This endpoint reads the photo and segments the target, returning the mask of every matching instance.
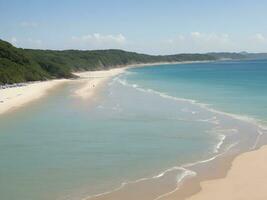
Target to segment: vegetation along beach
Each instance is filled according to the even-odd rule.
[[[64,1],[39,0],[23,2],[18,0],[0,1],[0,21],[1,25],[0,40],[0,200],[240,200],[266,200],[267,172],[266,168],[267,160],[267,28],[265,20],[267,4],[262,1],[181,1],[123,1],[119,0],[105,1]]]

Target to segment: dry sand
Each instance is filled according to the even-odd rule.
[[[8,111],[12,110],[32,101],[42,97],[42,96],[46,94],[48,90],[62,83],[69,81],[70,80],[50,80],[52,81],[39,82],[31,83],[21,87],[17,87],[4,89],[0,89],[0,114],[6,113]],[[81,88],[74,92],[79,97],[85,99],[90,98],[95,92],[97,88],[111,77],[119,74],[123,72],[127,68],[132,67],[136,67],[154,65],[166,64],[185,63],[194,63],[192,62],[175,62],[171,63],[165,62],[161,62],[157,63],[135,64],[124,66],[118,66],[119,68],[112,69],[103,71],[91,71],[76,73],[74,73],[82,78],[76,80],[84,83]],[[200,62],[208,62],[206,61],[197,61]]]
[[[240,155],[233,161],[231,169],[228,172],[226,177],[221,179],[209,180],[201,182],[201,191],[186,199],[190,200],[267,200],[267,146],[265,146],[260,149],[255,151],[245,153]],[[40,82],[29,84],[25,86],[5,89],[0,89],[0,115],[12,109],[19,107],[36,99],[40,98],[47,93],[48,90],[68,81],[69,80],[51,80],[53,81]],[[79,97],[84,99],[89,98],[94,94],[97,88],[110,78],[123,72],[127,68],[117,68],[105,71],[95,71],[75,73],[82,78],[76,80],[82,82],[82,87],[75,91],[75,94]]]
[[[209,61],[185,61],[183,62],[167,62],[149,63],[145,63],[145,64],[141,63],[137,64],[133,64],[117,66],[117,68],[109,69],[111,70],[95,71],[90,71],[75,73],[74,74],[80,77],[79,81],[84,83],[82,87],[75,91],[76,96],[81,97],[79,98],[86,99],[92,97],[96,90],[100,86],[106,81],[110,78],[116,75],[123,73],[126,69],[131,68],[142,67],[147,66],[162,65],[167,64],[165,65],[174,64],[183,64],[196,63],[200,63],[211,62]]]
[[[114,68],[116,69],[112,69],[103,71],[90,71],[86,72],[76,73],[74,74],[80,77],[80,79],[79,81],[83,83],[81,88],[80,88],[76,91],[75,92],[76,96],[80,97],[83,99],[87,99],[91,97],[95,94],[96,89],[100,86],[110,78],[123,72],[126,68]]]
[[[61,80],[55,80],[40,82],[29,83],[24,86],[18,87],[14,87],[0,90],[0,114],[6,113],[6,112],[22,106],[23,105],[39,98],[40,98],[46,94],[48,90],[49,90],[59,85],[68,81],[69,80],[63,79]]]
[[[63,79],[61,80],[55,80],[40,82],[28,83],[24,86],[19,87],[15,87],[4,89],[0,89],[0,114],[2,114],[20,107],[26,104],[42,97],[51,89],[63,83],[70,81],[70,80]],[[112,70],[102,71],[94,71],[78,73],[74,73],[81,78],[73,81],[79,82],[83,83],[81,87],[74,93],[79,97],[84,99],[89,98],[95,93],[97,88],[109,78],[123,72],[125,68],[117,68]]]
[[[248,152],[240,155],[234,159],[231,169],[228,172],[225,178],[205,181],[201,182],[201,191],[198,193],[186,199],[187,200],[267,200],[267,146],[265,146],[260,149],[255,151]]]

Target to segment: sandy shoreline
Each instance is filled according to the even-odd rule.
[[[49,90],[58,86],[64,83],[72,81],[73,82],[82,82],[82,87],[75,91],[75,95],[83,99],[91,98],[99,86],[101,85],[111,77],[119,74],[123,72],[126,68],[117,68],[113,69],[104,71],[91,71],[87,72],[75,73],[77,75],[81,77],[79,79],[73,80],[61,79],[63,80],[53,80],[41,82],[27,83],[25,85],[18,87],[13,87],[0,90],[0,114],[3,114],[9,111],[14,110],[22,106],[40,98],[47,94]]]
[[[81,78],[77,81],[83,82],[83,86],[76,91],[75,90],[75,95],[83,99],[86,99],[92,97],[95,92],[97,88],[107,81],[110,78],[114,76],[118,75],[122,73],[127,69],[130,68],[134,68],[148,66],[162,65],[167,64],[165,65],[176,64],[185,64],[196,63],[200,63],[211,62],[209,61],[185,61],[183,62],[168,62],[148,63],[133,64],[118,66],[116,66],[118,67],[107,70],[95,71],[88,71],[75,73],[73,73]]]
[[[222,178],[211,180],[203,181],[200,183],[201,189],[198,193],[186,199],[187,200],[207,200],[211,199],[222,200],[266,200],[267,198],[266,185],[267,187],[267,172],[266,168],[267,158],[267,146],[263,146],[258,150],[247,152],[242,154],[238,156],[233,160],[232,165],[227,174],[224,178]]]
[[[30,83],[26,83],[26,85],[19,87],[15,87],[4,89],[0,89],[0,114],[3,114],[9,111],[22,106],[37,99],[42,97],[51,89],[63,83],[70,81],[66,79],[59,80],[52,80],[40,82]],[[109,70],[97,71],[89,71],[77,73],[73,73],[81,77],[78,79],[73,81],[81,82],[83,86],[75,92],[75,95],[83,99],[91,98],[92,96],[100,85],[101,85],[111,77],[122,73],[125,69],[133,67],[139,67],[153,65],[173,64],[177,64],[201,62],[209,62],[207,61],[191,61],[189,62],[166,62],[138,64],[133,64],[121,66],[116,66],[118,67]]]
[[[82,87],[75,91],[75,95],[83,99],[87,99],[93,96],[97,89],[98,88],[103,84],[110,78],[119,74],[123,73],[126,68],[127,67],[123,67],[121,68],[117,68],[108,70],[98,71],[89,71],[85,72],[75,73],[73,73],[81,78],[76,81],[78,81],[82,83]]]
[[[3,114],[11,110],[13,110],[31,102],[44,96],[51,89],[61,84],[65,83],[70,80],[63,79],[61,80],[54,80],[39,82],[30,83],[20,87],[15,87],[3,89],[0,90],[0,114]]]
[[[208,200],[212,199],[221,200],[252,200],[263,200],[267,199],[267,193],[265,189],[267,185],[267,172],[266,168],[267,160],[267,146],[264,146],[258,150],[253,151],[240,154],[233,159],[230,159],[226,162],[223,161],[219,166],[221,175],[217,174],[220,172],[210,172],[216,174],[219,176],[210,180],[205,179],[200,181],[200,189],[197,181],[190,187],[187,189],[186,194],[181,196],[174,194],[161,199],[167,199],[178,200],[182,199],[191,200]],[[42,97],[47,94],[49,90],[64,83],[71,81],[64,79],[62,80],[55,80],[33,83],[20,87],[9,88],[0,90],[0,115],[15,109]],[[81,83],[81,87],[74,92],[76,96],[82,99],[87,99],[92,97],[96,93],[97,89],[112,77],[123,73],[127,68],[134,67],[139,67],[152,65],[173,64],[176,63],[149,63],[147,64],[136,64],[108,70],[98,71],[91,71],[76,73],[74,74],[80,77],[79,79],[73,81]],[[193,62],[177,62],[178,64],[187,63],[195,63]],[[180,190],[184,190],[182,186]]]
[[[82,87],[75,91],[75,95],[83,99],[87,99],[93,96],[96,90],[104,83],[109,79],[114,76],[118,75],[122,73],[127,69],[130,68],[134,68],[148,66],[160,65],[169,64],[181,64],[194,63],[194,61],[190,62],[167,62],[149,63],[141,64],[143,63],[137,64],[133,64],[118,66],[114,68],[108,70],[94,71],[89,71],[74,73],[76,75],[80,77],[77,81],[81,82],[82,84],[83,82]],[[198,63],[203,61],[195,61],[198,62]],[[206,62],[208,61],[204,61],[202,62]]]

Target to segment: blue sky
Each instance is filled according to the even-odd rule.
[[[267,0],[261,0],[63,0],[0,0],[0,38],[10,41],[16,46],[26,48],[57,49],[96,49],[117,48],[153,54],[160,54],[219,51],[236,51],[267,52]]]

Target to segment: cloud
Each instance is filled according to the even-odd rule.
[[[256,34],[251,37],[253,43],[254,42],[266,44],[267,43],[267,39],[262,33],[258,33]]]
[[[222,33],[224,34],[210,33],[205,33],[195,32],[191,32],[191,35],[190,33],[191,38],[197,40],[199,42],[212,42],[210,41],[217,43],[215,42],[220,43],[225,43],[229,42],[229,38],[228,34]]]
[[[178,34],[174,37],[166,40],[160,44],[155,42],[154,47],[158,49],[157,51],[164,54],[179,53],[192,53],[197,52],[201,53],[210,52],[224,52],[222,51],[235,52],[245,51],[252,52],[267,52],[267,35],[263,33],[257,33],[249,35],[241,34],[243,35],[232,35],[225,33],[205,33],[196,31],[184,34]]]
[[[43,41],[37,38],[30,37],[30,38],[11,37],[5,39],[18,47],[38,49],[79,49],[84,50],[107,49],[121,49],[143,53],[156,54],[165,54],[188,53],[225,52],[223,51],[236,52],[244,51],[253,52],[267,52],[267,35],[264,33],[256,33],[249,35],[232,35],[225,33],[205,33],[197,31],[179,34],[171,38],[163,38],[140,40],[129,40],[122,34],[101,34],[97,33],[79,36],[68,37],[62,41],[56,40],[53,42]]]
[[[257,33],[252,35],[244,42],[242,43],[244,43],[243,47],[247,49],[247,51],[260,52],[266,52],[267,50],[267,39],[266,35],[265,35],[261,33]]]
[[[39,24],[35,22],[29,22],[23,21],[25,22],[21,22],[20,25],[19,23],[20,27],[27,28],[33,28],[38,27]]]
[[[17,39],[16,37],[12,37],[12,38],[6,40],[8,41],[13,45],[17,47],[25,48],[38,49],[42,49],[43,47],[43,42],[41,41],[42,40],[29,38],[25,39]]]
[[[126,38],[125,36],[121,34],[114,35],[108,34],[110,35],[104,35],[97,33],[93,33],[95,34],[90,34],[82,36],[76,37],[78,36],[73,36],[71,39],[72,44],[76,47],[79,48],[83,49],[87,49],[112,48],[120,48],[124,46],[127,42]]]
[[[191,34],[190,34],[192,38],[200,38],[201,36],[205,36],[204,35],[198,32],[191,32]]]
[[[184,35],[179,34],[173,38],[168,40],[167,41],[167,45],[168,44],[172,51],[179,52],[199,52],[220,51],[230,51],[232,47],[233,48],[234,44],[233,39],[232,41],[228,34],[222,33],[203,33],[199,32],[194,32],[188,33]]]

